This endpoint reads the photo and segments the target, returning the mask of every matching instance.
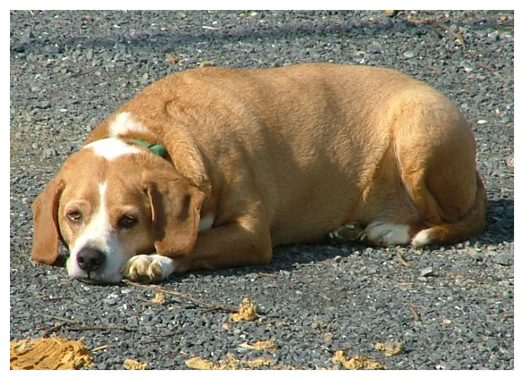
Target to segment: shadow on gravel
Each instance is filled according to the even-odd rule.
[[[429,25],[417,25],[407,22],[396,22],[388,18],[381,19],[380,22],[367,22],[360,20],[351,19],[352,14],[334,16],[330,19],[323,20],[311,15],[304,15],[298,18],[301,22],[291,22],[287,24],[271,24],[271,17],[267,18],[268,24],[259,24],[250,26],[242,25],[242,23],[225,25],[218,28],[202,25],[202,29],[199,33],[190,32],[184,33],[179,31],[149,34],[145,33],[137,33],[132,35],[118,34],[94,38],[84,38],[80,35],[66,37],[62,39],[44,39],[26,38],[12,43],[9,49],[13,52],[27,52],[35,54],[48,54],[50,45],[59,53],[70,50],[76,50],[80,44],[82,49],[95,48],[101,48],[116,51],[115,44],[122,43],[128,48],[144,50],[145,49],[157,51],[159,46],[164,46],[164,52],[170,52],[178,46],[188,45],[193,46],[199,42],[222,43],[229,43],[236,42],[260,44],[264,41],[273,41],[287,40],[291,37],[298,38],[307,36],[338,35],[348,38],[358,38],[363,35],[368,36],[381,35],[385,32],[390,33],[397,32],[401,33],[426,34],[430,29],[441,34],[445,34],[445,32]],[[175,14],[172,20],[177,21]],[[155,41],[154,45],[150,41]]]
[[[225,277],[231,277],[244,276],[251,273],[260,273],[270,275],[276,274],[281,271],[288,272],[292,272],[302,265],[310,263],[319,263],[324,261],[333,259],[338,256],[344,256],[351,255],[354,251],[358,251],[362,252],[367,247],[358,245],[347,245],[348,250],[342,251],[340,246],[335,246],[326,244],[304,245],[287,245],[274,248],[274,253],[273,260],[270,264],[257,266],[249,266],[218,270],[205,270],[191,271],[178,276],[170,276],[164,283],[169,283],[176,284],[182,278],[192,275],[200,276]]]
[[[488,198],[487,216],[486,221],[486,228],[484,232],[475,239],[480,245],[492,244],[498,244],[510,242],[514,242],[514,199],[507,199],[489,200]]]
[[[363,36],[377,36],[385,33],[406,33],[417,34],[436,33],[443,36],[447,34],[445,20],[429,17],[433,24],[398,16],[392,18],[386,17],[371,21],[359,19],[350,11],[340,11],[330,16],[301,13],[295,14],[293,19],[289,19],[289,24],[273,24],[271,15],[264,16],[265,24],[259,23],[252,25],[242,25],[247,21],[240,19],[235,23],[227,24],[217,28],[207,25],[202,25],[202,29],[197,33],[193,31],[184,33],[179,30],[167,30],[162,33],[137,33],[132,35],[118,34],[95,38],[85,38],[80,35],[64,37],[63,39],[38,39],[26,36],[10,45],[11,52],[49,53],[49,45],[60,53],[66,50],[76,50],[80,44],[83,49],[90,48],[102,48],[110,50],[115,49],[115,44],[123,43],[131,49],[144,48],[156,51],[159,46],[164,46],[165,53],[181,45],[193,45],[204,41],[213,43],[248,42],[259,44],[263,41],[270,41],[287,40],[291,37],[299,37],[317,35],[330,35],[337,34],[346,38],[359,38]],[[474,17],[466,17],[461,21],[473,30],[479,30],[508,28],[505,24],[498,22],[496,17],[491,17],[480,22]],[[178,20],[179,16],[173,12],[172,17],[174,24]],[[84,12],[77,12],[80,19]],[[275,14],[275,18],[281,17]]]
[[[181,277],[190,275],[211,276],[219,277],[242,276],[251,273],[263,273],[270,274],[282,271],[292,272],[299,266],[310,263],[317,263],[335,258],[339,256],[347,256],[349,251],[349,255],[366,250],[367,246],[352,244],[341,246],[332,245],[328,243],[306,245],[302,244],[279,246],[274,249],[274,257],[272,263],[267,265],[242,267],[212,271],[198,271],[190,272],[181,276],[171,276],[166,283],[177,283]],[[488,207],[485,231],[480,235],[470,240],[470,246],[476,246],[497,245],[514,241],[514,199],[500,199],[498,200],[488,200]],[[385,248],[372,248],[378,250],[385,250]]]
[[[270,264],[258,266],[249,266],[219,270],[209,271],[202,270],[189,272],[178,276],[170,276],[163,284],[175,284],[185,277],[190,275],[222,277],[237,276],[243,276],[250,273],[265,273],[270,274],[282,271],[292,272],[299,266],[310,263],[317,263],[327,260],[331,260],[339,256],[347,256],[349,251],[349,255],[366,250],[367,246],[356,244],[351,244],[340,246],[325,243],[317,244],[302,244],[278,246],[274,250],[274,258]],[[487,222],[485,231],[480,235],[470,240],[470,246],[479,245],[480,247],[488,245],[497,245],[514,241],[514,199],[499,199],[497,200],[488,200]],[[61,261],[57,261],[56,266],[64,266],[67,255],[65,248],[61,247]],[[377,250],[386,250],[383,248],[373,248]]]

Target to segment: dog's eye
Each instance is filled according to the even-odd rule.
[[[67,214],[68,219],[75,223],[77,223],[81,221],[82,219],[82,215],[80,211],[76,210],[72,211]]]
[[[125,215],[121,217],[118,222],[118,227],[122,229],[129,229],[133,227],[138,223],[138,219],[130,215]]]

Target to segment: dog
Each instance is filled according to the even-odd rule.
[[[360,239],[374,246],[446,244],[458,243],[482,232],[485,223],[486,192],[476,168],[474,136],[466,120],[445,96],[424,83],[391,69],[360,66],[315,63],[268,69],[239,69],[204,67],[171,74],[149,86],[96,127],[79,150],[67,159],[59,172],[33,203],[34,225],[32,260],[52,264],[58,257],[60,240],[71,252],[66,265],[70,277],[90,283],[117,283],[123,278],[143,282],[157,282],[187,270],[213,269],[270,263],[274,246],[293,243],[317,243],[330,233],[356,221],[363,227]]]

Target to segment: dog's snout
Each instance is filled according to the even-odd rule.
[[[98,250],[93,248],[85,247],[78,253],[77,258],[77,263],[80,268],[87,273],[95,271],[103,265],[105,261],[105,256],[102,252]]]

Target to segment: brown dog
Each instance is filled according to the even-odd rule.
[[[34,203],[34,239],[32,259],[52,264],[57,257],[60,240],[71,250],[66,269],[73,278],[94,282],[118,282],[123,277],[143,281],[160,281],[175,272],[201,268],[217,268],[270,263],[273,245],[318,242],[346,223],[357,222],[365,226],[361,237],[374,245],[456,243],[483,231],[486,208],[486,193],[476,169],[474,137],[465,119],[446,97],[423,83],[390,69],[326,64],[305,64],[275,69],[243,70],[208,67],[173,74],[151,85],[98,126],[77,154],[72,155]]]

